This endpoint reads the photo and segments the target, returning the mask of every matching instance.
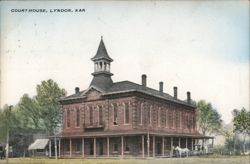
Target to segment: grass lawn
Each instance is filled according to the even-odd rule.
[[[43,158],[39,159],[31,158],[10,158],[9,161],[10,164],[250,164],[250,156],[210,156],[208,157],[200,157],[178,158],[168,158],[146,159],[61,159],[57,160],[53,159],[47,159]],[[0,160],[0,164],[2,164],[6,163],[5,160]]]

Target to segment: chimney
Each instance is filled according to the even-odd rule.
[[[163,82],[161,82],[163,81],[159,82],[159,91],[162,96],[163,92]]]
[[[145,88],[146,88],[146,82],[147,84],[146,79],[147,77],[144,73],[141,78],[142,78],[142,87]]]
[[[187,95],[187,102],[190,103],[191,101],[191,94],[188,90]]]
[[[177,86],[173,87],[174,91],[174,98],[177,99],[177,87],[175,87]]]
[[[75,93],[79,93],[79,89],[80,91],[79,87],[75,87]]]

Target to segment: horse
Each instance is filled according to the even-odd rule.
[[[188,157],[189,149],[187,148],[181,148],[178,146],[175,148],[176,152],[177,150],[180,157],[182,156],[182,153],[186,153],[187,158]]]

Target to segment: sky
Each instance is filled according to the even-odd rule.
[[[91,2],[75,1],[47,1],[43,2],[35,1],[1,1],[1,93],[0,104],[1,108],[5,104],[16,105],[23,94],[27,92],[32,98],[36,93],[36,86],[43,80],[52,79],[58,83],[60,87],[65,88],[69,96],[77,86],[82,90],[87,89],[92,79],[91,74],[94,70],[94,64],[90,59],[95,55],[102,35],[110,57],[114,59],[111,65],[112,78],[114,82],[127,80],[141,84],[141,74],[147,74],[147,86],[159,89],[159,81],[164,81],[164,91],[172,95],[174,86],[178,86],[178,97],[186,100],[186,92],[190,90],[192,99],[197,101],[202,99],[212,103],[213,107],[217,109],[226,123],[230,123],[232,118],[231,110],[244,108],[249,109],[249,1],[229,1],[142,1],[134,2],[122,1],[118,2],[112,1],[95,1]],[[45,9],[49,12],[11,12],[12,9]],[[50,9],[84,9],[86,12],[50,12]]]

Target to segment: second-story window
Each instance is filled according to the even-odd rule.
[[[194,114],[192,118],[194,119],[192,119],[193,123],[193,128],[195,131],[195,124],[196,126],[195,118]]]
[[[151,105],[148,111],[148,122],[150,126],[152,122],[151,119],[151,118],[153,107],[152,105]]]
[[[172,122],[172,128],[174,128],[175,130],[176,126],[176,114],[175,116],[176,111],[174,109],[172,113],[172,119],[173,117]]]
[[[98,106],[99,120],[99,124],[102,124],[103,120],[102,106]]]
[[[176,120],[175,118],[176,122],[176,129],[179,129],[180,127],[180,123],[179,119],[180,119],[179,115],[179,111],[177,110],[176,110],[175,114],[176,116]]]
[[[161,123],[161,108],[159,106],[158,110],[158,114],[157,112],[158,116],[158,120],[157,118],[158,124],[159,127]]]
[[[165,113],[166,111],[165,122],[166,127],[168,127],[168,123],[169,119],[168,114],[168,110],[166,109]]]
[[[125,124],[129,124],[129,104],[128,103],[124,103],[124,112],[125,116],[124,114],[125,121],[124,119]]]
[[[93,107],[91,106],[89,106],[89,119],[90,125],[93,125]]]
[[[172,128],[173,128],[173,112],[170,108],[169,113],[169,127]]]
[[[113,105],[113,124],[116,125],[118,124],[118,112],[117,105],[115,102]]]
[[[68,109],[66,114],[67,120],[66,118],[67,123],[67,127],[70,127],[70,110]]]
[[[78,107],[76,110],[76,126],[79,127],[80,125],[80,109]]]
[[[180,124],[180,128],[181,130],[183,125],[181,124],[183,124],[182,117],[182,111],[180,111],[179,114],[179,120]]]
[[[142,124],[142,113],[143,107],[143,103],[141,103],[140,105],[139,103],[138,110],[138,122],[141,126]]]

